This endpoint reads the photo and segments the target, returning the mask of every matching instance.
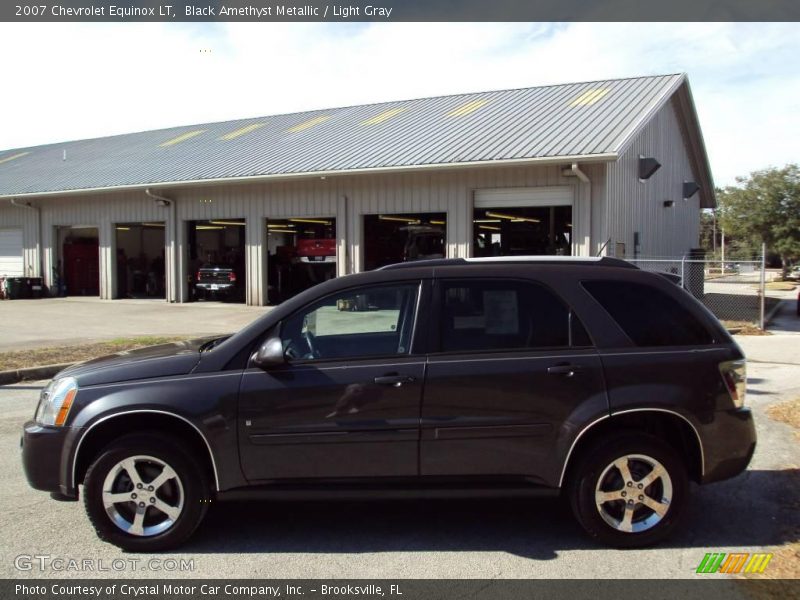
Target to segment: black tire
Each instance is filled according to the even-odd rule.
[[[582,453],[571,474],[567,489],[573,512],[578,521],[589,535],[603,544],[619,548],[637,548],[653,545],[668,537],[680,523],[688,497],[688,480],[686,466],[681,457],[671,446],[655,436],[635,433],[625,433],[607,441],[599,442]],[[657,520],[655,512],[637,501],[640,492],[635,482],[646,476],[647,460],[641,459],[625,460],[634,481],[631,489],[624,484],[621,470],[611,466],[617,459],[633,455],[642,456],[658,462],[666,471],[668,479],[660,479],[643,490],[651,498],[661,496],[662,501],[666,496],[666,486],[671,484],[671,498],[665,513],[658,521],[648,527],[646,519]],[[622,531],[606,521],[596,501],[595,495],[601,476],[603,480],[600,490],[613,493],[626,491],[627,500],[621,499],[602,504],[604,514],[613,521],[616,515],[618,525],[622,524],[632,488],[634,496],[632,519],[635,527],[641,527],[642,531]],[[636,470],[640,470],[644,475],[637,477]]]
[[[147,433],[125,436],[106,447],[95,459],[88,470],[84,482],[84,504],[90,520],[100,538],[127,551],[136,552],[159,552],[177,547],[188,539],[200,524],[207,510],[210,497],[210,485],[205,471],[183,446],[158,433]],[[182,507],[177,517],[165,530],[149,535],[136,535],[126,532],[112,520],[104,505],[103,490],[106,480],[122,461],[132,457],[151,457],[169,466],[178,475],[165,484],[175,499],[167,504],[178,503],[182,498]],[[137,501],[123,501],[114,505],[122,519],[136,510],[136,502],[162,492],[164,485],[153,492],[147,491],[148,476],[147,471],[161,467],[155,461],[140,460],[135,467],[145,487]],[[167,514],[147,505],[143,510],[148,521],[166,521]],[[125,482],[126,469],[122,480],[114,479],[117,484],[128,488],[122,493],[137,492],[132,483]],[[160,496],[152,502],[161,501]]]

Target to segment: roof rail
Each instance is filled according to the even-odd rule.
[[[542,255],[544,256],[517,256],[433,259],[405,262],[392,264],[381,267],[376,270],[392,270],[406,268],[452,266],[462,266],[472,264],[495,264],[512,263],[535,264],[558,264],[591,265],[638,269],[635,265],[622,259],[611,257],[552,256]]]

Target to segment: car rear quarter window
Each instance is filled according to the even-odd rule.
[[[668,294],[654,287],[641,283],[621,281],[592,280],[582,282],[583,287],[599,302],[636,346],[687,346],[706,345],[714,342],[713,336],[702,322],[695,317],[691,312]]]
[[[522,281],[494,280],[443,281],[441,291],[441,313],[440,328],[441,350],[445,352],[473,351],[492,351],[537,348],[569,347],[571,338],[581,345],[590,345],[590,341],[582,324],[566,304],[554,293],[543,286]]]

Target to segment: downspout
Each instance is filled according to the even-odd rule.
[[[180,279],[179,256],[177,233],[178,228],[177,223],[177,215],[176,204],[174,200],[152,192],[149,187],[144,190],[147,196],[155,200],[156,202],[169,207],[170,233],[171,238],[172,258],[171,278],[172,280],[172,298],[166,298],[170,302],[178,302],[183,283]]]
[[[32,206],[31,204],[18,204],[15,198],[10,199],[10,204],[15,207],[33,210],[37,213],[37,240],[36,245],[39,264],[39,275],[42,279],[42,283],[44,283],[44,264],[42,252],[41,207]]]
[[[570,168],[572,173],[587,187],[587,215],[588,217],[587,230],[589,242],[587,250],[589,251],[589,255],[592,255],[591,249],[592,231],[592,190],[591,181],[584,171],[582,171],[577,163],[572,163]]]

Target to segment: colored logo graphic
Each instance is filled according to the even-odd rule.
[[[746,573],[763,573],[774,554],[760,553],[733,553],[729,554],[723,553],[707,553],[697,568],[696,573],[700,574],[721,573],[731,574]]]

